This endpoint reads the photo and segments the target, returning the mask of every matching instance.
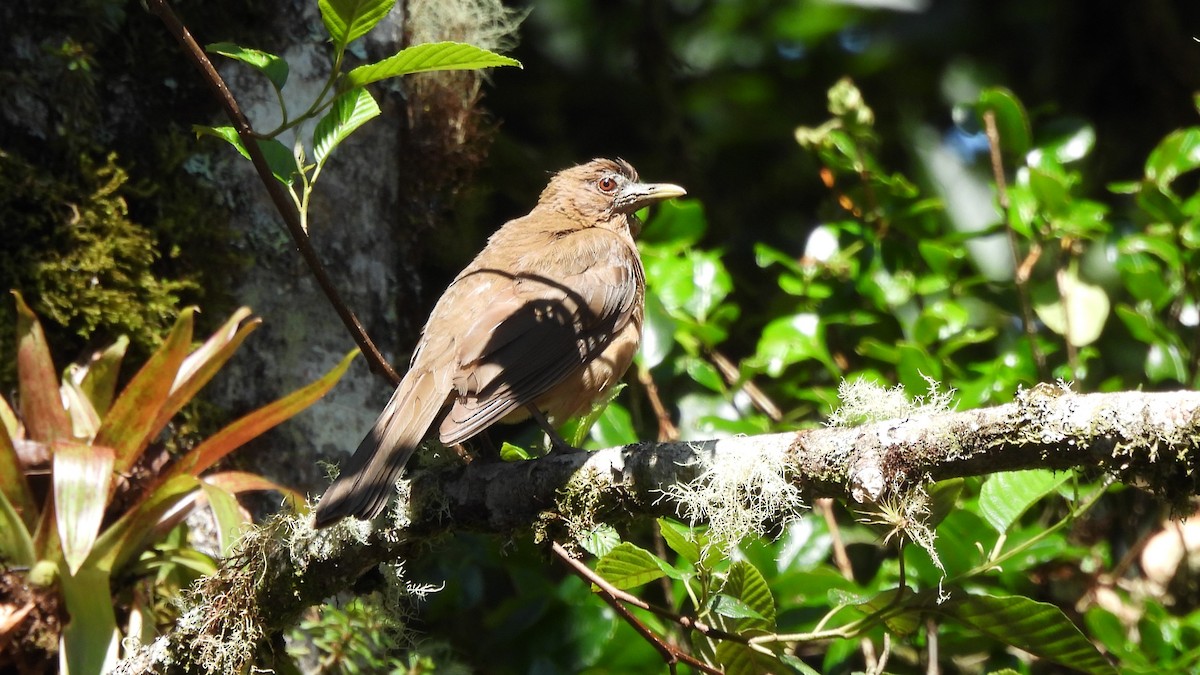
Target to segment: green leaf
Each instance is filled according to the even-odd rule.
[[[221,553],[221,557],[229,556],[243,529],[249,522],[242,512],[235,497],[228,491],[218,486],[202,480],[201,486],[217,523],[217,530]]]
[[[676,345],[674,337],[679,323],[669,315],[657,293],[649,292],[645,298],[644,320],[640,347],[636,355],[639,365],[649,369],[657,367],[668,357]]]
[[[371,119],[381,114],[380,108],[369,92],[362,88],[356,88],[345,92],[336,98],[329,112],[325,114],[317,124],[313,134],[313,146],[314,158],[318,166],[323,165],[330,153],[356,129]]]
[[[77,574],[90,553],[95,542],[102,522],[113,476],[114,451],[108,447],[61,441],[54,444],[53,467],[54,510],[57,528],[65,560],[71,575]]]
[[[448,41],[414,45],[406,48],[394,55],[378,62],[357,67],[347,74],[346,79],[349,86],[358,87],[384,79],[415,73],[442,70],[473,70],[490,67],[509,66],[522,67],[519,61],[469,44]]]
[[[303,512],[306,507],[304,494],[268,479],[261,475],[243,471],[232,470],[207,474],[202,478],[205,484],[218,487],[235,496],[243,493],[257,491],[275,491],[283,495],[291,509],[298,513]]]
[[[639,440],[629,411],[623,406],[615,404],[609,404],[603,410],[590,429],[591,436],[600,447],[604,448],[617,447],[635,443]]]
[[[50,443],[57,440],[69,440],[72,436],[70,423],[61,401],[59,389],[59,379],[40,323],[19,292],[13,291],[16,303],[17,317],[17,356],[18,392],[28,439]]]
[[[148,544],[158,537],[157,529],[171,524],[161,522],[166,515],[174,510],[199,487],[198,479],[187,475],[174,477],[159,485],[148,495],[136,504],[111,526],[107,527],[97,539],[92,549],[92,553],[84,568],[95,567],[111,572],[119,572],[130,560],[135,559]],[[187,515],[187,510],[175,514],[177,519]]]
[[[1187,366],[1183,355],[1179,347],[1175,344],[1156,342],[1149,347],[1145,362],[1145,371],[1147,376],[1151,381],[1156,383],[1168,380],[1172,380],[1183,383],[1188,381]]]
[[[1011,157],[1023,157],[1029,150],[1031,143],[1031,132],[1027,114],[1021,103],[1011,91],[1003,88],[987,88],[981,93],[976,108],[981,115],[989,110],[994,113],[1001,149]]]
[[[772,377],[779,377],[786,368],[794,364],[810,360],[815,360],[832,370],[836,370],[828,351],[824,337],[824,326],[819,315],[806,312],[778,318],[768,323],[761,333],[756,352],[750,360],[751,365],[765,369],[766,373]]]
[[[227,42],[220,42],[207,45],[204,49],[210,53],[219,54],[247,64],[262,72],[271,82],[276,89],[281,89],[285,86],[289,73],[289,66],[285,60],[277,56],[261,50],[248,48]]]
[[[1085,672],[1108,674],[1117,672],[1091,643],[1058,607],[1019,596],[967,595],[958,591],[948,602],[931,607],[930,610],[946,615],[981,633],[1007,644],[1067,667]]]
[[[1180,175],[1200,167],[1200,127],[1191,127],[1174,131],[1161,141],[1148,157],[1145,168],[1146,178],[1164,191]]]
[[[322,19],[337,49],[343,49],[351,42],[367,33],[389,13],[395,4],[395,0],[317,0]]]
[[[654,218],[645,225],[639,238],[639,245],[661,247],[670,251],[683,251],[696,245],[707,230],[707,222],[703,206],[698,200],[672,200],[659,207]]]
[[[113,600],[110,594],[110,576],[105,570],[93,567],[84,567],[75,575],[68,574],[64,569],[58,576],[58,581],[70,618],[63,631],[62,638],[63,653],[60,659],[66,666],[64,672],[74,675],[98,675],[109,672],[116,664],[120,637],[117,627]]]
[[[291,150],[276,139],[257,139],[257,143],[273,175],[280,183],[290,186],[295,180],[295,176],[299,171],[295,156]],[[229,126],[213,127],[194,125],[193,129],[197,136],[212,136],[225,141],[234,147],[247,160],[251,159],[250,154],[242,143],[242,139],[234,128]]]
[[[36,561],[36,554],[30,528],[23,519],[23,514],[19,512],[14,507],[4,492],[0,492],[0,559],[11,565],[31,567]]]
[[[601,558],[612,552],[621,542],[620,536],[612,526],[607,524],[600,524],[585,536],[579,539],[578,543],[589,553],[597,558]]]
[[[534,455],[524,448],[506,441],[502,445],[499,452],[501,460],[506,462],[521,461],[532,459]]]
[[[677,553],[680,557],[689,562],[696,563],[701,559],[701,547],[692,529],[684,525],[665,518],[658,518],[657,522],[659,526],[659,530],[668,547]]]
[[[1035,313],[1054,332],[1065,337],[1075,347],[1087,346],[1098,339],[1107,320],[1110,309],[1110,302],[1103,288],[1086,282],[1080,279],[1074,265],[1061,272],[1061,283],[1044,283],[1035,287],[1032,295]]]
[[[741,630],[756,629],[769,631],[774,629],[776,613],[775,603],[769,587],[758,569],[747,561],[736,561],[731,566],[721,592],[739,600],[751,612],[756,616],[746,618],[738,624]]]
[[[596,572],[616,588],[623,590],[637,587],[665,576],[681,579],[682,575],[668,564],[647,551],[629,542],[623,542],[615,547],[610,553],[599,560],[596,565]]]
[[[998,473],[990,476],[981,488],[979,499],[979,511],[983,518],[1000,534],[1005,533],[1028,508],[1047,495],[1053,493],[1071,474],[1064,472],[1056,473],[1042,469],[1030,470]]]
[[[747,603],[738,598],[722,593],[717,593],[713,598],[711,606],[713,612],[724,617],[736,619],[754,619],[760,621],[766,620],[764,616],[750,607]]]

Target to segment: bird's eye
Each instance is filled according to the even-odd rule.
[[[615,191],[617,187],[617,180],[610,176],[606,176],[598,181],[597,185],[601,191],[607,194]]]

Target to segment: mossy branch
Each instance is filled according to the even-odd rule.
[[[380,564],[408,555],[412,544],[460,529],[506,534],[533,529],[536,537],[568,541],[603,523],[618,523],[663,515],[684,515],[701,520],[727,517],[721,511],[763,503],[751,494],[765,484],[743,485],[745,499],[731,499],[727,485],[718,493],[705,491],[721,467],[779,463],[782,481],[798,490],[808,504],[816,497],[838,497],[865,503],[879,502],[937,480],[1032,468],[1063,470],[1078,467],[1107,472],[1122,482],[1146,486],[1174,502],[1196,493],[1200,447],[1200,392],[1076,394],[1057,386],[1043,385],[1021,393],[1013,404],[965,412],[924,414],[848,428],[828,428],[691,443],[642,444],[516,463],[477,463],[456,469],[417,473],[406,483],[393,526],[376,530],[353,519],[321,532],[294,518],[272,520],[246,539],[238,556],[196,592],[196,606],[187,614],[205,621],[181,621],[177,630],[123,663],[119,673],[206,671],[205,667],[189,664],[205,645],[226,644],[230,650],[239,638],[249,641],[239,653],[247,658],[292,624],[304,609],[354,584],[360,576]],[[749,520],[777,521],[795,516],[789,512],[758,512]]]

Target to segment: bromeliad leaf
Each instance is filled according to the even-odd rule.
[[[64,557],[71,574],[75,575],[89,555],[96,540],[104,514],[113,473],[114,451],[108,447],[63,441],[55,443],[53,463],[54,510]]]
[[[335,45],[339,50],[345,48],[349,43],[367,33],[389,13],[395,4],[395,0],[319,0],[318,4],[323,21]]]
[[[392,56],[375,63],[354,68],[346,75],[349,86],[356,87],[385,79],[409,74],[439,70],[471,70],[489,67],[510,66],[522,67],[519,61],[472,45],[454,42],[439,42],[415,45],[404,49]]]
[[[281,89],[285,86],[289,73],[289,66],[285,60],[275,55],[260,50],[248,48],[228,42],[213,43],[206,46],[205,50],[211,53],[219,54],[247,64],[262,72],[272,83],[276,89]]]
[[[41,325],[19,292],[12,291],[16,301],[17,317],[17,349],[18,391],[28,438],[32,440],[51,442],[55,440],[71,438],[71,426],[60,399],[58,379]]]
[[[318,123],[314,131],[313,138],[314,159],[319,167],[324,164],[330,153],[358,127],[380,114],[380,108],[369,92],[362,88],[356,88],[342,94],[334,101],[330,110]]]

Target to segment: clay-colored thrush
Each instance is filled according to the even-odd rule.
[[[636,171],[626,161],[598,159],[554,175],[529,215],[510,221],[491,236],[485,248],[452,282],[432,311],[412,358],[408,371],[375,424],[316,508],[315,525],[322,528],[347,516],[370,519],[381,513],[407,460],[433,429],[445,446],[464,442],[499,421],[518,422],[532,416],[561,444],[549,422],[559,423],[586,410],[625,374],[638,347],[643,320],[644,272],[633,238],[639,226],[634,213],[648,204],[686,194],[678,185],[640,183]]]

